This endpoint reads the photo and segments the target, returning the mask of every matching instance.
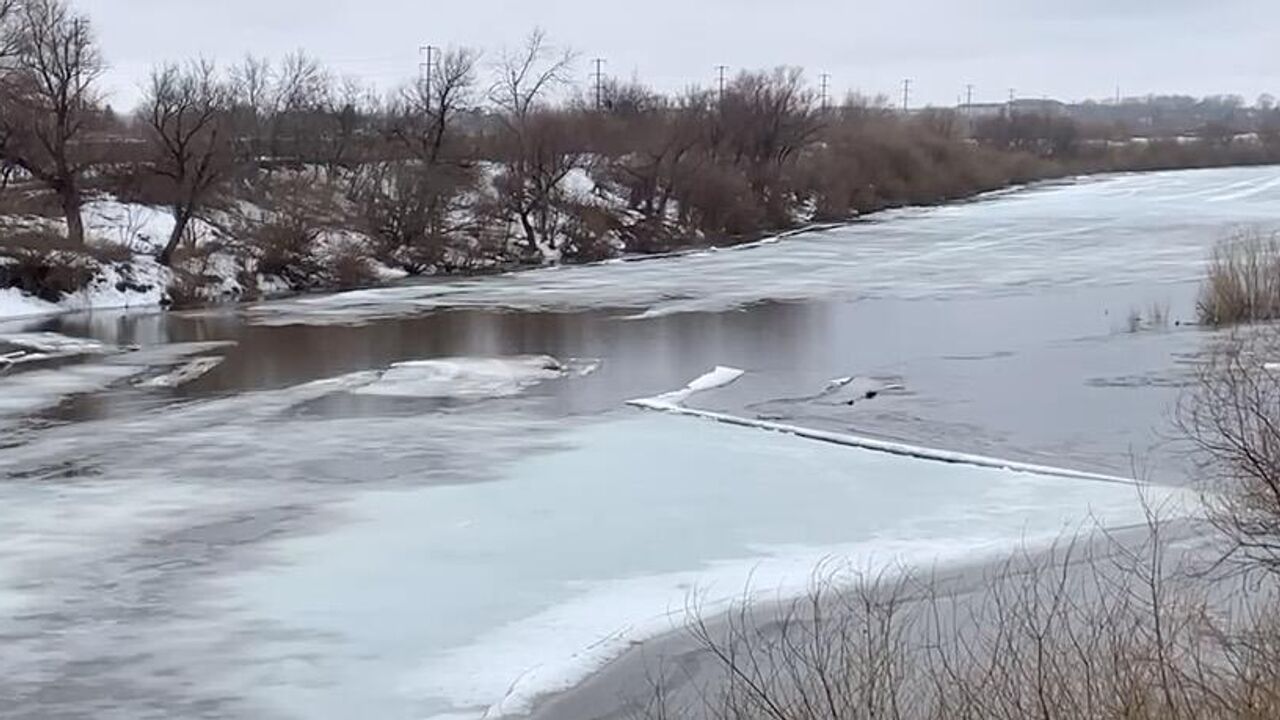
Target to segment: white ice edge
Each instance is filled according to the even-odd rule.
[[[720,366],[691,382],[683,389],[653,397],[631,400],[626,404],[638,408],[704,419],[737,426],[787,434],[807,439],[919,459],[1028,473],[1047,476],[1114,483],[1137,484],[1135,479],[1004,459],[884,440],[863,436],[814,429],[776,422],[738,417],[728,414],[685,407],[683,403],[695,394],[733,383],[745,374],[743,370]],[[839,387],[842,378],[831,382],[828,387]]]
[[[881,440],[869,437],[806,428],[787,424],[744,418],[726,414],[689,408],[657,398],[631,400],[627,404],[639,408],[699,418],[738,426],[788,434],[808,439],[902,456],[955,464],[960,464],[1056,477],[1113,483],[1136,484],[1136,479],[1009,460],[986,456]]]

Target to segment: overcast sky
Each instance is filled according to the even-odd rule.
[[[913,79],[913,103],[954,104],[970,82],[979,100],[1002,100],[1015,87],[1020,97],[1110,98],[1118,85],[1126,96],[1152,93],[1241,94],[1251,101],[1264,91],[1280,95],[1280,62],[1276,58],[1280,11],[1279,0],[650,0],[622,3],[556,0],[72,0],[92,18],[111,69],[106,79],[114,103],[123,108],[135,103],[149,68],[155,63],[203,55],[226,63],[250,53],[275,57],[300,48],[320,57],[339,74],[360,76],[386,89],[415,76],[421,44],[475,46],[493,55],[504,46],[516,45],[533,27],[544,27],[553,42],[580,52],[579,74],[585,84],[591,57],[608,58],[608,73],[626,77],[636,75],[660,89],[678,89],[693,83],[712,84],[719,63],[742,69],[799,64],[813,77],[830,72],[834,89],[900,95],[903,77]]]

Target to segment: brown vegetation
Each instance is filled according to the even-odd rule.
[[[1208,266],[1208,277],[1203,286],[1197,306],[1199,320],[1205,325],[1220,326],[1280,318],[1280,238],[1255,231],[1246,231],[1220,242],[1213,250]]]

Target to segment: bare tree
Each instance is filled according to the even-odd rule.
[[[12,61],[17,56],[21,43],[21,27],[19,21],[19,0],[0,0],[0,71],[8,72],[12,70]]]
[[[478,51],[465,48],[448,49],[429,71],[430,75],[422,81],[402,91],[391,109],[390,135],[417,158],[430,164],[438,163],[451,136],[457,116],[475,101],[476,70],[480,55]]]
[[[17,166],[48,187],[57,195],[67,221],[69,241],[83,245],[84,231],[81,213],[82,192],[80,178],[90,161],[83,143],[85,133],[96,114],[98,101],[94,86],[104,68],[87,19],[74,13],[65,0],[27,0],[18,11],[17,55],[14,70],[4,77],[3,143],[0,152],[5,161]]]
[[[185,66],[167,65],[154,71],[143,111],[155,155],[151,169],[165,181],[165,194],[175,221],[170,237],[159,255],[159,262],[168,266],[185,234],[189,224],[234,166],[229,135],[230,88],[219,78],[212,62],[200,61]]]
[[[528,252],[535,255],[553,242],[556,196],[565,177],[580,164],[564,114],[539,112],[549,92],[569,81],[569,71],[575,55],[570,51],[557,52],[547,44],[545,34],[536,29],[529,37],[521,51],[505,53],[498,64],[498,77],[490,92],[490,99],[498,109],[503,127],[500,145],[504,171],[496,183],[502,207],[509,219],[518,223]]]
[[[235,123],[235,142],[241,149],[241,153],[257,160],[266,152],[263,123],[272,115],[272,70],[270,60],[248,54],[242,61],[231,68],[229,73]]]
[[[557,51],[547,44],[545,31],[535,28],[520,51],[504,53],[499,61],[497,71],[498,77],[490,91],[490,99],[500,109],[504,122],[510,125],[518,125],[528,119],[533,112],[546,98],[547,93],[569,81],[571,65],[576,57],[571,50]]]

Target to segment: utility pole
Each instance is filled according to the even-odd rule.
[[[594,76],[595,82],[595,110],[600,111],[603,106],[603,67],[606,62],[602,57],[594,59],[595,72]]]
[[[821,83],[821,107],[825,112],[829,107],[829,85],[831,77],[827,72],[820,75]]]
[[[425,45],[420,47],[420,51],[422,55],[422,60],[419,67],[420,71],[420,84],[425,104],[426,104],[426,110],[430,111],[431,107],[431,92],[432,74],[434,67],[434,55],[436,48],[433,46]]]
[[[717,65],[718,75],[718,102],[723,103],[724,96],[726,85],[726,74],[728,69],[729,69],[727,65]]]
[[[912,81],[909,79],[904,79],[903,83],[902,100],[902,108],[904,114],[909,112],[910,102],[910,92]]]

